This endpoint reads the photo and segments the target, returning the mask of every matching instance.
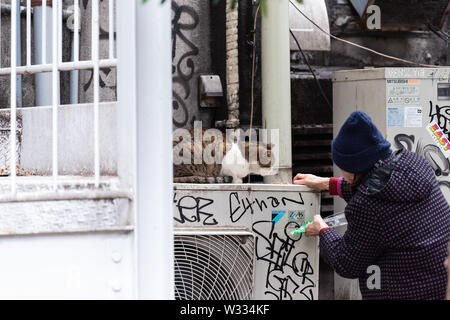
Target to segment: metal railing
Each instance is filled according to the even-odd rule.
[[[91,29],[91,60],[80,60],[79,44],[80,14],[79,0],[74,0],[74,38],[73,61],[63,62],[63,5],[62,0],[52,0],[52,62],[47,62],[47,34],[45,26],[47,25],[47,10],[42,10],[42,59],[41,63],[32,64],[31,53],[32,49],[31,34],[31,17],[32,11],[31,0],[25,0],[26,24],[25,34],[26,38],[26,65],[18,65],[17,56],[17,44],[18,34],[17,29],[18,9],[21,10],[21,2],[17,0],[11,0],[10,10],[11,14],[10,67],[0,68],[0,76],[10,75],[10,163],[11,193],[16,195],[17,189],[17,175],[16,171],[17,159],[16,155],[17,143],[17,83],[16,79],[17,75],[42,73],[51,72],[52,76],[52,161],[52,171],[53,183],[56,191],[59,176],[58,165],[58,108],[60,104],[60,72],[67,71],[93,69],[93,92],[94,146],[94,171],[93,175],[95,187],[99,187],[100,179],[99,107],[100,101],[99,72],[100,68],[110,67],[117,68],[117,60],[114,54],[114,21],[115,17],[114,6],[114,0],[109,0],[108,16],[109,16],[108,59],[101,59],[99,53],[99,0],[90,0],[92,6]],[[0,62],[1,58],[1,10],[0,12]],[[46,8],[48,0],[42,0],[42,8]]]

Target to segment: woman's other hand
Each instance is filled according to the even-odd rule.
[[[304,185],[313,189],[320,191],[328,190],[329,188],[329,183],[330,179],[328,178],[319,177],[311,174],[303,174],[299,173],[294,177],[293,182],[294,184],[299,185]]]
[[[318,236],[321,229],[323,228],[327,228],[328,226],[324,221],[320,215],[315,215],[313,221],[305,227],[306,236]]]

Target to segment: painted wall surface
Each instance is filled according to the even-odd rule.
[[[126,232],[122,233],[97,233],[63,234],[27,236],[3,237],[0,243],[0,254],[4,259],[0,267],[0,299],[7,299],[89,299],[135,299],[134,292],[134,265],[133,252],[134,238],[133,233]]]
[[[174,220],[175,227],[201,227],[216,228],[223,231],[227,228],[240,227],[245,227],[255,235],[255,282],[253,295],[255,299],[304,300],[311,300],[318,299],[318,282],[319,266],[318,237],[312,237],[308,238],[303,234],[291,235],[291,231],[296,229],[320,211],[319,194],[303,187],[262,185],[252,185],[251,190],[245,185],[215,185],[211,186],[175,184],[174,205]]]
[[[203,127],[211,127],[212,116],[210,111],[200,110],[198,98],[198,77],[202,74],[209,74],[211,71],[211,61],[210,6],[210,1],[173,0],[172,3],[172,37],[173,45],[172,58],[173,62],[172,66],[173,86],[173,124],[175,128],[181,127],[186,128],[192,128],[194,121],[203,121]]]

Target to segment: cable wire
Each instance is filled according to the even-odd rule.
[[[332,110],[332,106],[325,93],[310,64],[299,43],[292,30],[290,29],[289,28],[290,33],[294,39],[303,57],[303,58],[307,65],[310,71],[313,76],[318,87],[320,91],[322,96],[326,102],[329,108]]]
[[[359,48],[372,53],[386,58],[389,59],[409,64],[430,68],[442,68],[443,66],[424,64],[392,56],[385,54],[369,48],[363,46],[344,39],[335,36],[321,28],[321,27],[310,18],[303,13],[298,7],[294,5],[294,3],[290,0],[290,2],[297,11],[315,26],[322,32],[334,39],[345,43]]]

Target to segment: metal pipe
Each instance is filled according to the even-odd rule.
[[[136,73],[137,121],[137,186],[136,190],[137,212],[138,286],[139,299],[174,299],[173,219],[172,212],[173,199],[172,148],[172,122],[171,107],[172,103],[171,50],[171,1],[166,1],[162,4],[158,1],[150,1],[146,2],[135,0],[136,6]],[[118,30],[125,25],[118,24]]]
[[[17,13],[16,15],[17,7],[17,0],[12,0],[11,5],[11,69],[10,84],[11,88],[10,99],[11,108],[10,119],[10,167],[11,189],[11,194],[15,195],[17,190],[16,179],[16,106],[17,108],[16,99],[16,88],[17,84],[16,75],[16,65],[17,67],[16,58],[17,58],[16,53],[17,48],[16,44],[17,40]]]
[[[26,3],[26,64],[27,66],[31,66],[31,0],[27,0]]]
[[[109,35],[109,57],[111,60],[114,56],[114,0],[109,0],[109,31],[108,29]]]
[[[92,0],[92,24],[91,55],[91,59],[94,65],[93,72],[93,89],[94,97],[93,101],[94,107],[94,166],[95,186],[98,187],[100,178],[99,139],[99,71],[99,7],[98,0]]]
[[[289,25],[289,0],[271,0],[266,2],[267,7],[266,14],[262,16],[261,32],[262,52],[262,120],[263,128],[273,130],[279,130],[279,141],[275,141],[278,145],[279,153],[278,157],[279,165],[277,174],[273,176],[268,176],[264,178],[265,183],[270,183],[274,181],[281,182],[292,182],[292,176],[291,111],[290,58]]]
[[[70,104],[78,104],[78,98],[79,90],[78,92],[79,78],[79,72],[78,70],[74,70],[70,72]],[[75,45],[75,41],[76,40],[72,39],[71,60],[74,61],[75,59],[75,53],[76,49]],[[75,35],[76,31],[74,31]]]
[[[52,78],[51,74],[42,73],[40,65],[47,65],[47,72],[51,72],[53,69],[51,52],[52,44],[52,20],[46,18],[47,14],[52,14],[52,8],[45,5],[44,7],[40,6],[33,7],[34,13],[33,23],[34,31],[34,55],[35,65],[26,68],[23,70],[40,70],[33,73],[37,73],[35,76],[35,104],[38,106],[47,106],[52,104],[52,92],[50,88],[52,88]],[[2,72],[8,72],[8,69],[0,69],[0,75]],[[20,68],[19,68],[17,73],[21,73]]]
[[[57,189],[58,167],[58,116],[59,94],[59,73],[57,68],[58,60],[58,47],[57,43],[58,39],[58,8],[60,4],[60,0],[55,0],[57,1],[53,1],[52,24],[53,28],[52,29],[52,170],[52,174],[54,181],[54,188]]]
[[[21,55],[22,51],[21,48],[21,18],[20,11],[21,13],[20,1],[16,1],[16,12],[15,10],[16,18],[16,33],[17,37],[16,42],[16,66],[21,66],[22,64],[21,59]],[[16,90],[16,106],[18,107],[22,107],[22,76],[18,74],[16,74],[17,87]]]

